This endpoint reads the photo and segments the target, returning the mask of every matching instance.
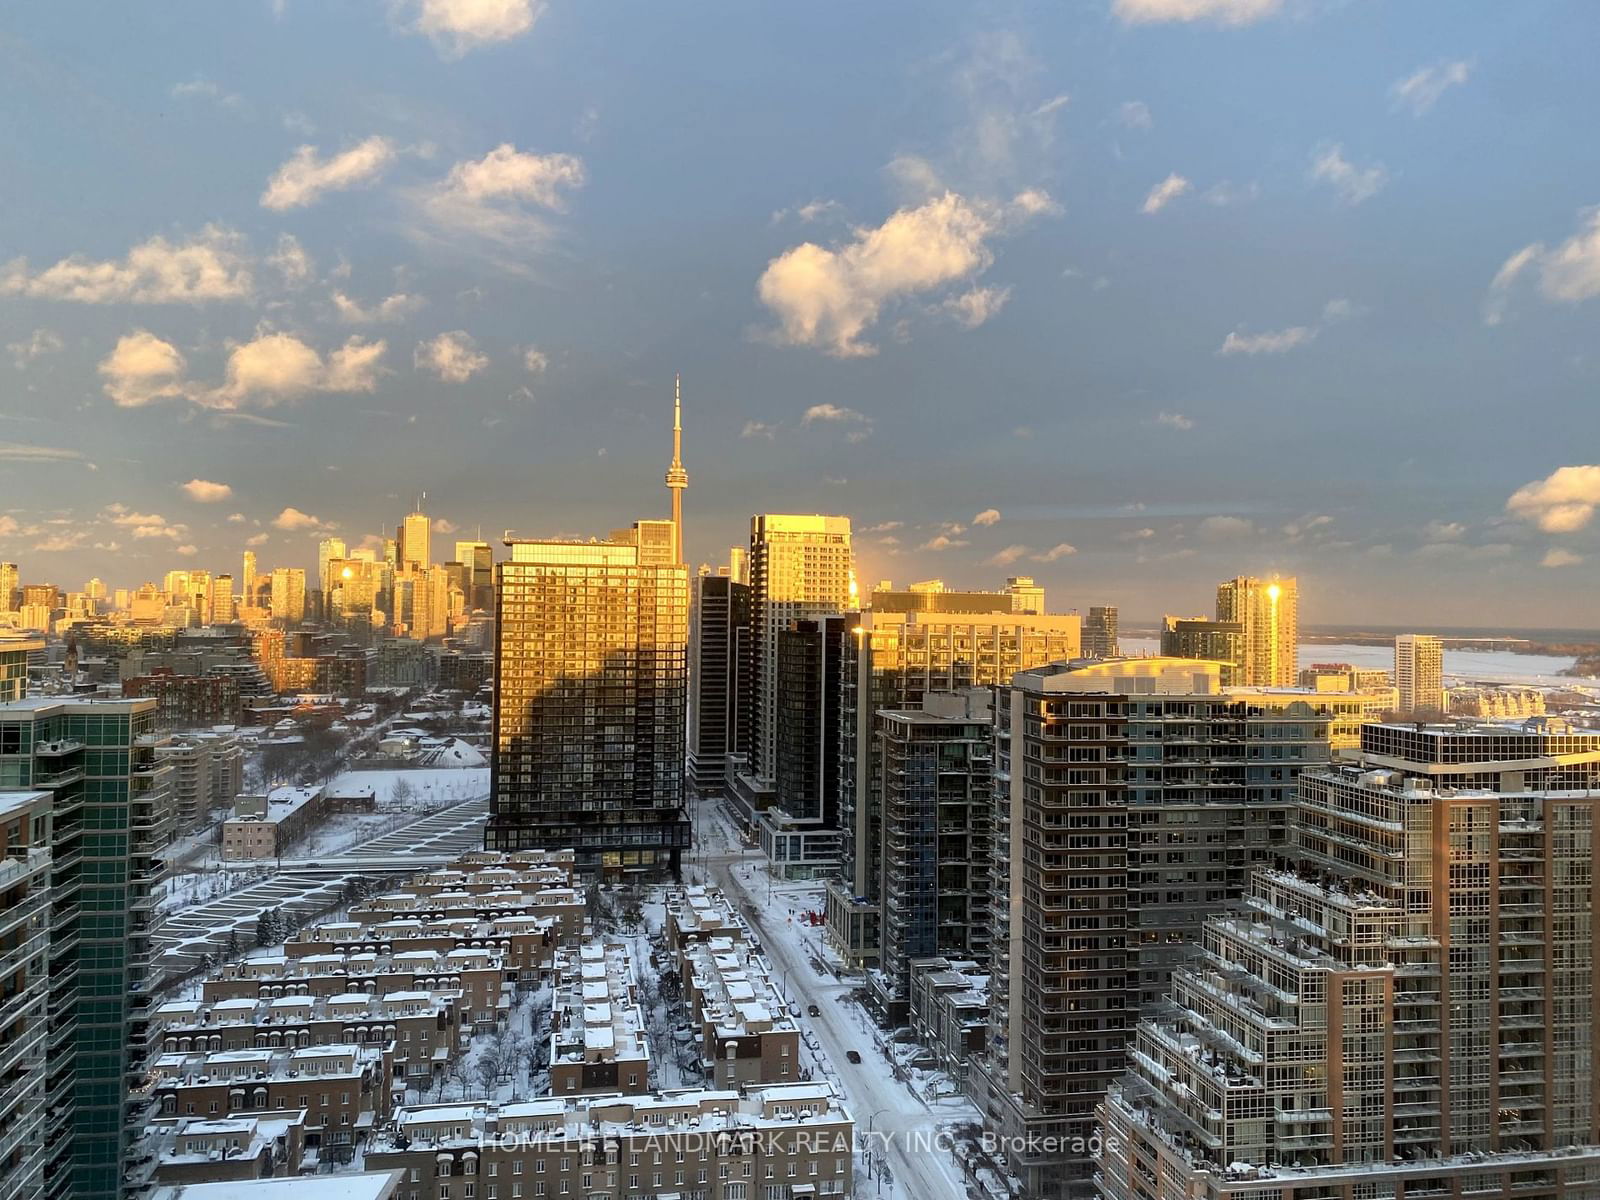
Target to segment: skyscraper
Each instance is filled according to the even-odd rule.
[[[767,514],[752,517],[750,545],[752,722],[751,767],[755,775],[771,781],[775,770],[778,702],[776,662],[778,634],[796,620],[843,613],[855,609],[856,590],[849,518],[844,516]]]
[[[241,579],[243,602],[246,607],[253,607],[256,602],[257,570],[257,558],[254,550],[246,550],[243,555],[243,561]]]
[[[228,574],[221,574],[213,578],[211,585],[211,617],[214,622],[223,623],[234,621],[236,615],[232,576]]]
[[[612,877],[675,870],[690,835],[683,808],[687,679],[688,580],[682,564],[646,564],[635,544],[511,540],[511,558],[498,566],[495,691],[491,805],[485,843],[490,849],[573,848],[580,869]]]
[[[472,541],[456,541],[454,548],[454,559],[467,568],[470,587],[467,594],[467,603],[470,608],[491,611],[493,606],[494,568],[492,548],[488,542],[476,540]]]
[[[342,538],[330,537],[320,540],[318,550],[318,562],[319,616],[326,620],[329,614],[328,600],[333,582],[330,576],[330,562],[344,559],[347,555],[347,545]]]
[[[20,593],[20,576],[18,564],[11,562],[0,562],[0,609],[7,611],[16,611]]]
[[[1138,1010],[1161,1003],[1171,971],[1198,939],[1204,918],[1242,895],[1252,866],[1269,864],[1285,849],[1295,778],[1303,768],[1328,762],[1328,718],[1309,704],[1267,711],[1223,694],[1216,663],[1156,657],[1060,664],[1018,673],[997,704],[989,1051],[967,1080],[987,1127],[1003,1137],[1009,1166],[1030,1196],[1090,1196],[1096,1104],[1125,1068],[1128,1037]]]
[[[682,504],[683,491],[688,487],[688,476],[681,459],[681,377],[675,375],[674,396],[673,458],[665,477],[665,482],[671,497],[671,521],[673,529],[672,548],[673,562],[684,563],[683,543]]]
[[[53,797],[47,1112],[42,1142],[47,1196],[75,1200],[115,1200],[120,1194],[130,1120],[149,1103],[149,1092],[139,1089],[149,1048],[152,1001],[151,940],[158,926],[158,893],[168,867],[161,857],[174,832],[175,817],[169,793],[172,768],[158,761],[155,699],[93,700],[34,697],[0,705],[0,775],[5,788],[50,793]]]
[[[750,588],[727,575],[703,575],[697,578],[691,614],[690,653],[689,767],[695,788],[703,794],[718,795],[724,790],[728,754],[747,754],[749,733],[748,689],[743,678],[748,665],[747,647],[750,634]]]
[[[419,571],[426,570],[431,564],[431,521],[420,509],[404,517],[397,542],[398,568]]]
[[[289,626],[297,625],[304,620],[306,594],[304,569],[280,567],[273,570],[271,577],[270,607],[274,621]]]
[[[1118,610],[1116,606],[1091,606],[1083,625],[1083,651],[1086,656],[1104,658],[1114,658],[1120,655],[1118,632]]]
[[[1293,1200],[1312,1197],[1587,1196],[1600,1178],[1600,1112],[1592,1062],[1595,1044],[1594,844],[1600,825],[1600,796],[1592,788],[1598,735],[1553,720],[1470,728],[1367,724],[1359,764],[1312,768],[1300,774],[1292,866],[1255,873],[1243,909],[1207,921],[1202,954],[1173,973],[1172,1004],[1141,1021],[1125,1075],[1102,1106],[1101,1189],[1108,1200]]]
[[[1404,634],[1396,637],[1394,648],[1394,676],[1401,713],[1444,712],[1445,702],[1442,668],[1442,642],[1438,637],[1424,634]]]
[[[1237,622],[1243,627],[1244,653],[1240,683],[1247,686],[1294,686],[1297,678],[1298,616],[1298,594],[1296,578],[1264,580],[1241,576],[1220,584],[1217,591],[1216,620],[1220,622]]]

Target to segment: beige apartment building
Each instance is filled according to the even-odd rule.
[[[684,1200],[799,1200],[852,1195],[853,1119],[828,1085],[804,1084],[725,1091],[682,1091],[647,1097],[614,1096],[540,1100],[517,1104],[432,1105],[401,1109],[374,1137],[365,1154],[368,1168],[400,1170],[399,1200],[560,1200],[633,1200],[645,1196],[676,1196]]]
[[[1174,972],[1170,1007],[1146,1014],[1129,1051],[1127,1074],[1108,1093],[1100,1113],[1105,1137],[1098,1164],[1101,1192],[1110,1200],[1398,1200],[1416,1196],[1578,1198],[1600,1197],[1600,1100],[1592,1065],[1598,1035],[1594,1006],[1593,865],[1600,850],[1600,734],[1552,721],[1517,726],[1368,726],[1359,763],[1309,770],[1300,776],[1293,868],[1257,871],[1242,910],[1208,920],[1201,956]]]
[[[234,815],[222,823],[221,855],[226,861],[257,861],[282,856],[324,818],[330,807],[323,787],[280,787],[265,795],[240,795],[234,801]]]

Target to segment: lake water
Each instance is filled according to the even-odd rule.
[[[1573,665],[1571,658],[1492,651],[1446,649],[1443,653],[1443,667],[1447,680],[1556,685],[1579,681],[1560,676],[1559,672]],[[1378,645],[1307,643],[1300,646],[1299,659],[1301,667],[1324,662],[1344,662],[1360,668],[1393,669],[1393,647]],[[1118,640],[1124,654],[1154,654],[1160,652],[1157,638],[1123,637]]]

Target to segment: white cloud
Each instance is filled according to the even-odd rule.
[[[904,522],[897,520],[891,520],[878,523],[864,528],[860,531],[864,534],[884,533],[903,528]]]
[[[807,425],[817,422],[835,422],[839,423],[864,422],[868,420],[864,415],[852,409],[827,402],[823,402],[809,407],[803,415],[802,423]]]
[[[741,432],[741,438],[747,439],[762,438],[772,441],[776,435],[776,427],[767,423],[752,420],[746,422]]]
[[[181,397],[189,394],[184,379],[186,364],[183,355],[170,343],[140,328],[120,338],[111,352],[98,366],[105,392],[118,407],[140,407],[161,400]]]
[[[1243,184],[1235,184],[1230,181],[1224,180],[1210,187],[1202,196],[1205,201],[1215,207],[1227,207],[1252,202],[1259,198],[1261,190],[1259,183],[1253,181]]]
[[[1013,544],[1005,547],[988,558],[985,564],[995,566],[1010,566],[1028,554],[1032,550],[1029,546],[1021,544]]]
[[[1251,534],[1256,530],[1254,524],[1249,520],[1232,516],[1210,516],[1200,522],[1198,528],[1199,536],[1206,540],[1215,541],[1228,540]]]
[[[423,297],[403,292],[391,295],[367,308],[340,291],[334,291],[330,297],[339,317],[347,323],[358,324],[391,323],[401,321],[419,312],[427,303]]]
[[[232,487],[226,484],[195,478],[182,485],[182,490],[192,499],[201,503],[213,503],[222,501],[231,497],[233,493]]]
[[[1543,531],[1553,533],[1571,533],[1583,528],[1590,522],[1600,501],[1600,465],[1563,466],[1542,480],[1529,483],[1516,491],[1507,501],[1506,508],[1512,515],[1535,524]]]
[[[460,525],[445,518],[434,518],[431,524],[431,532],[445,534],[453,534],[460,531]]]
[[[1278,13],[1282,7],[1282,0],[1113,0],[1112,11],[1117,18],[1128,24],[1179,22],[1207,22],[1225,26],[1245,26]]]
[[[246,515],[241,512],[235,512],[228,515],[226,519],[228,523],[237,524],[244,524],[247,520]]]
[[[275,528],[285,531],[321,530],[324,526],[323,520],[291,506],[285,507],[271,523]]]
[[[301,145],[270,179],[259,201],[263,207],[275,210],[306,207],[316,202],[326,192],[347,190],[374,181],[394,162],[397,155],[394,144],[387,138],[375,135],[326,159],[321,158],[313,145]]]
[[[1583,557],[1567,550],[1560,548],[1550,548],[1541,559],[1540,566],[1547,568],[1559,568],[1578,565],[1584,561]]]
[[[0,442],[0,462],[19,463],[40,463],[83,462],[93,470],[93,463],[88,463],[80,451],[71,449],[41,446],[10,442]]]
[[[1176,173],[1172,173],[1148,192],[1141,207],[1141,212],[1150,215],[1157,213],[1173,201],[1190,191],[1192,186],[1188,179]]]
[[[857,228],[852,241],[835,250],[806,241],[769,262],[757,285],[758,297],[780,320],[775,339],[793,345],[814,347],[839,358],[876,354],[876,347],[862,339],[886,306],[902,298],[935,290],[984,271],[993,259],[987,240],[1000,230],[999,216],[990,206],[969,201],[957,193],[947,192],[916,207],[900,209],[876,228]]]
[[[225,107],[238,107],[243,101],[239,95],[228,92],[213,81],[197,76],[193,80],[176,83],[168,91],[172,98],[182,100],[208,100]]]
[[[1280,331],[1251,334],[1234,331],[1229,333],[1217,353],[1224,356],[1239,354],[1251,355],[1270,354],[1280,354],[1313,341],[1317,331],[1307,326],[1294,326]]]
[[[1331,144],[1314,153],[1308,176],[1311,181],[1330,184],[1334,189],[1342,203],[1355,206],[1377,194],[1387,182],[1388,172],[1382,163],[1374,163],[1368,167],[1358,167],[1344,157],[1342,144]]]
[[[250,260],[240,234],[211,224],[195,236],[175,242],[157,235],[133,247],[122,260],[94,260],[74,254],[35,274],[29,274],[26,260],[17,259],[0,268],[0,292],[85,303],[196,303],[249,298],[254,286]]]
[[[1391,93],[1394,109],[1407,109],[1418,117],[1430,110],[1450,87],[1466,84],[1473,64],[1465,60],[1442,62],[1421,68],[1392,86]]]
[[[463,383],[488,365],[489,358],[477,350],[475,340],[463,330],[441,333],[431,340],[419,343],[414,352],[414,365],[417,369],[430,371],[444,382]]]
[[[253,340],[235,347],[229,355],[223,386],[209,391],[193,393],[197,402],[214,409],[235,410],[254,402],[269,406],[313,393],[371,392],[375,390],[386,343],[352,337],[324,358],[312,347],[289,333],[259,333]]]
[[[280,235],[275,252],[267,257],[266,263],[279,272],[286,286],[291,288],[298,287],[309,281],[314,273],[314,263],[299,241],[291,234],[285,233]]]
[[[922,551],[939,552],[950,549],[964,547],[970,544],[968,541],[955,538],[945,534],[939,534],[920,545],[917,549]]]
[[[1150,527],[1144,527],[1138,529],[1129,531],[1121,535],[1122,540],[1135,541],[1147,540],[1155,537],[1155,530]]]
[[[544,155],[520,151],[506,142],[479,159],[455,163],[445,180],[420,193],[420,211],[439,236],[483,242],[496,252],[496,259],[504,268],[543,246],[555,232],[543,211],[564,212],[567,195],[586,184],[586,171],[582,158],[562,152]]]
[[[1186,431],[1194,428],[1195,423],[1193,419],[1181,413],[1170,411],[1160,411],[1154,419],[1154,424],[1172,429]]]
[[[41,328],[35,330],[27,339],[7,344],[6,348],[18,370],[25,369],[28,364],[44,356],[60,352],[65,347],[62,338],[51,330]]]
[[[33,551],[47,553],[69,551],[81,547],[86,539],[86,535],[80,531],[53,534],[42,539],[31,547]]]
[[[246,539],[244,544],[248,547],[256,547],[265,544],[269,539],[269,535],[264,532],[252,535]]]
[[[1032,561],[1043,563],[1053,563],[1063,558],[1077,553],[1076,547],[1066,543],[1059,543],[1045,551],[1031,556]]]
[[[188,534],[187,526],[181,523],[169,522],[162,514],[132,510],[123,505],[114,503],[108,506],[102,515],[109,523],[126,531],[136,540],[164,539],[174,541],[182,541]]]
[[[818,198],[794,208],[779,209],[772,214],[771,224],[778,225],[792,215],[802,223],[811,223],[844,209],[836,200]]]
[[[1423,531],[1424,538],[1430,542],[1457,540],[1463,537],[1467,531],[1467,526],[1460,522],[1446,522],[1435,520],[1427,523]]]
[[[1485,320],[1491,324],[1498,323],[1504,313],[1507,289],[1530,267],[1539,271],[1539,291],[1545,299],[1554,302],[1577,303],[1600,296],[1600,206],[1581,212],[1582,222],[1577,232],[1551,251],[1542,243],[1531,244],[1511,255],[1500,268],[1490,285],[1490,293],[1485,309]]]
[[[1117,111],[1117,119],[1120,124],[1131,129],[1147,130],[1153,128],[1153,117],[1150,109],[1144,101],[1133,100],[1121,103]]]
[[[978,527],[982,527],[996,525],[1001,519],[1001,514],[999,510],[991,507],[981,511],[972,518],[971,525]]]
[[[976,287],[958,295],[947,298],[941,308],[966,329],[975,329],[997,314],[1009,299],[1011,291],[1009,287]]]
[[[514,39],[530,32],[547,7],[545,0],[416,0],[397,4],[396,11],[413,16],[410,29],[430,38],[444,58],[459,58],[473,50]]]
[[[1317,514],[1304,517],[1298,520],[1289,522],[1283,526],[1283,533],[1290,541],[1299,541],[1309,534],[1321,529],[1325,529],[1333,524],[1333,518],[1325,514]]]
[[[549,363],[548,356],[542,351],[533,347],[527,347],[523,353],[523,361],[524,369],[531,374],[542,374],[547,370]]]
[[[1037,216],[1058,215],[1063,211],[1062,207],[1045,189],[1035,187],[1022,189],[1013,198],[1009,207],[1018,217],[1025,218]]]

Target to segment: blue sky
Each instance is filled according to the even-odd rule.
[[[299,0],[174,3],[155,6],[41,5],[0,17],[0,481],[0,552],[33,581],[139,583],[179,564],[233,570],[248,539],[265,565],[313,563],[319,535],[359,539],[395,522],[422,489],[443,525],[536,535],[596,533],[663,509],[672,372],[684,373],[689,555],[719,561],[755,511],[843,511],[856,520],[863,576],[984,586],[1034,573],[1061,607],[1113,602],[1135,617],[1206,610],[1216,580],[1244,571],[1299,573],[1305,621],[1594,625],[1600,293],[1597,7],[1592,4],[1328,0],[1087,0],[1055,4],[582,4],[564,0]]]

